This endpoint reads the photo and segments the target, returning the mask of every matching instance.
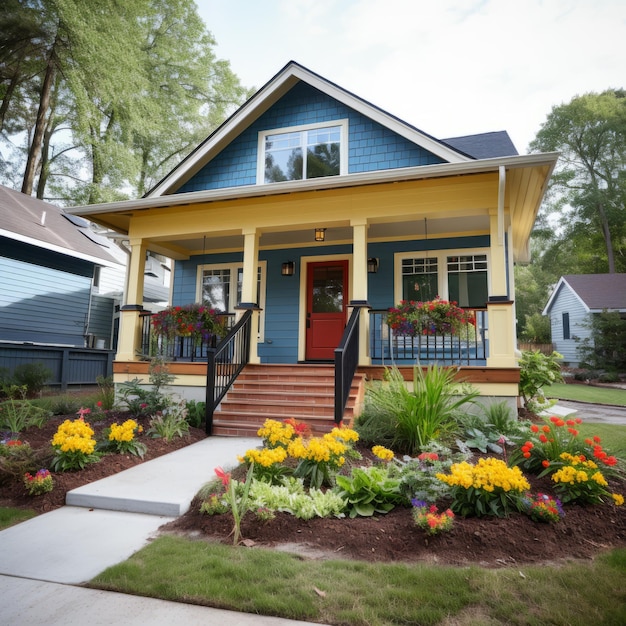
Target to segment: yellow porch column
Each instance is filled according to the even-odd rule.
[[[351,220],[351,225],[353,229],[353,253],[352,276],[352,296],[351,305],[362,307],[360,318],[359,333],[359,365],[363,366],[372,364],[369,354],[369,322],[367,256],[367,232],[368,226],[366,218],[358,220]]]
[[[258,355],[258,340],[259,308],[257,300],[258,251],[259,245],[259,233],[255,228],[243,229],[244,243],[243,268],[242,292],[241,296],[242,300],[237,307],[237,319],[240,318],[245,310],[251,309],[253,312],[251,323],[252,333],[250,344],[250,350],[249,359],[250,363],[260,363],[260,359]]]
[[[130,361],[139,360],[139,352],[141,345],[141,337],[142,325],[140,314],[143,309],[144,274],[147,249],[146,243],[140,239],[130,239],[131,252],[127,272],[124,304],[120,311],[120,327],[116,360],[121,361]]]
[[[505,186],[505,168],[501,166],[499,174],[498,207],[490,212],[490,239],[491,283],[489,287],[488,320],[489,355],[487,359],[487,367],[515,367],[517,363],[515,354],[516,346],[514,311],[514,306],[509,294],[509,283],[507,279],[507,258],[505,242],[505,213],[504,208]]]

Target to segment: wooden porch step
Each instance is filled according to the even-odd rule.
[[[248,365],[239,376],[213,415],[213,434],[225,436],[254,436],[267,418],[279,421],[291,418],[308,424],[314,434],[322,434],[330,431],[334,426],[334,368],[326,365]],[[358,373],[352,383],[343,423],[350,424],[359,410],[363,395],[364,375]]]

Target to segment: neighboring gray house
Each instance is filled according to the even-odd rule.
[[[102,372],[102,362],[109,367],[113,355],[93,355],[88,350],[110,351],[115,349],[119,312],[125,281],[127,253],[113,241],[93,230],[91,223],[83,218],[65,213],[61,208],[0,185],[0,367],[12,371],[18,364],[41,361],[54,372],[53,383],[63,383],[61,378],[67,381],[68,359],[76,361],[70,382],[95,382],[95,376]],[[165,263],[153,262],[150,266],[155,276],[146,279],[145,295],[148,301],[162,303],[168,299],[170,289],[164,285]]]
[[[590,338],[591,332],[589,325],[591,315],[607,310],[626,314],[626,274],[591,274],[587,275],[566,275],[561,277],[548,301],[542,315],[549,315],[551,323],[552,342],[556,351],[564,356],[564,364],[576,367],[579,362],[578,348],[582,340]]]

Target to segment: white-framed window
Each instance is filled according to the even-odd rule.
[[[241,301],[243,277],[243,263],[222,263],[220,264],[199,265],[197,269],[197,286],[196,301],[223,312],[233,313],[236,307]],[[257,275],[257,302],[261,310],[259,316],[259,341],[263,341],[264,331],[264,320],[266,281],[266,261],[261,261],[258,266]]]
[[[348,120],[340,120],[324,123],[259,132],[257,179],[258,184],[296,180],[303,180],[321,177],[343,175],[347,173],[347,138]]]
[[[489,273],[488,249],[470,249],[459,255],[457,251],[445,250],[422,252],[404,252],[395,254],[394,299],[396,303],[402,300],[427,301],[439,296],[443,299],[455,301],[462,307],[473,308],[485,308],[488,298]]]

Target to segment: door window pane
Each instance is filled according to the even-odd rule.
[[[343,312],[343,267],[313,267],[313,274],[312,299],[312,313],[339,313]]]

